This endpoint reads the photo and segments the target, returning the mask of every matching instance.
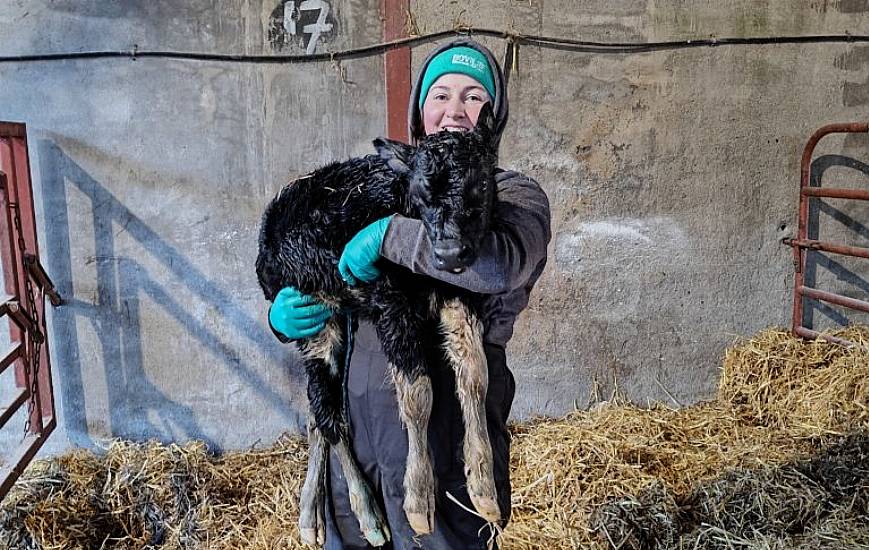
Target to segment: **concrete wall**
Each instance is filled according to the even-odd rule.
[[[370,140],[384,129],[382,61],[377,57],[332,64],[256,65],[152,59],[0,64],[0,118],[28,123],[43,261],[68,303],[51,315],[51,347],[62,426],[50,449],[97,443],[107,437],[201,438],[227,449],[271,441],[280,431],[301,429],[305,403],[303,378],[291,367],[292,352],[272,339],[253,270],[259,214],[282,183],[327,161],[370,152]],[[538,178],[552,200],[554,233],[549,264],[508,348],[519,388],[514,415],[559,414],[588,403],[596,385],[605,399],[615,383],[637,402],[689,403],[713,394],[723,349],[737,336],[789,322],[792,274],[791,253],[778,240],[795,232],[799,154],[812,130],[827,123],[865,119],[869,100],[869,47],[860,44],[707,48],[636,55],[590,55],[522,46],[510,87],[512,119],[502,145],[502,164]],[[869,5],[864,1],[661,1],[487,0],[474,4],[414,0],[410,5],[417,29],[425,34],[462,24],[552,36],[631,42],[733,36],[842,33],[869,34]],[[238,53],[302,53],[311,45],[283,31],[281,2],[27,2],[0,0],[0,55],[58,51],[142,49]],[[316,51],[337,50],[379,42],[378,0],[333,0],[327,23],[333,26],[313,45]],[[830,182],[869,183],[869,138],[853,136],[822,141]],[[822,231],[853,244],[869,243],[867,206],[831,202],[817,213]],[[867,266],[834,258],[814,262],[817,285],[864,298],[869,290]],[[816,310],[816,325],[841,321],[832,311]],[[851,172],[840,168],[846,156],[858,159]],[[433,46],[414,49],[415,64]],[[500,54],[503,41],[483,40]]]

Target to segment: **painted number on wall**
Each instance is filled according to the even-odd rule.
[[[285,0],[272,12],[269,31],[269,40],[276,49],[280,49],[298,39],[299,46],[305,49],[306,54],[314,54],[319,42],[324,42],[333,29],[330,4],[323,0]]]

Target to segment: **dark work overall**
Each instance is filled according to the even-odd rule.
[[[418,548],[439,550],[485,549],[491,533],[482,519],[461,507],[447,496],[447,491],[469,510],[474,510],[466,491],[462,444],[464,425],[452,371],[433,373],[432,380],[434,399],[428,435],[435,476],[435,514],[434,533],[417,537],[406,520],[403,508],[403,481],[407,452],[407,435],[399,416],[397,400],[385,360],[372,326],[360,323],[349,373],[348,388],[353,447],[362,471],[371,484],[388,521],[392,540],[384,548],[405,549]],[[485,351],[488,360],[489,384],[486,402],[488,429],[493,450],[495,479],[502,516],[510,517],[509,459],[510,438],[506,425],[515,390],[514,378],[506,366],[504,347],[486,344]],[[360,533],[357,520],[350,507],[344,475],[335,456],[331,452],[329,464],[329,489],[331,498],[327,500],[327,550],[370,548]]]

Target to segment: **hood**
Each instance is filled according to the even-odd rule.
[[[484,54],[488,61],[494,76],[495,84],[495,97],[493,101],[493,109],[496,121],[496,129],[499,141],[508,119],[508,102],[503,71],[488,48],[477,42],[468,38],[459,38],[444,44],[431,52],[426,59],[419,70],[410,95],[408,111],[408,128],[411,142],[415,143],[424,134],[421,116],[418,106],[421,85],[424,73],[433,57],[445,50],[458,46],[465,46],[475,49]]]

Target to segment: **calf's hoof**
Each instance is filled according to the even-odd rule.
[[[416,534],[421,535],[425,535],[429,534],[433,531],[434,521],[433,514],[429,513],[413,512],[405,512],[409,524]]]
[[[390,534],[388,528],[384,525],[379,528],[375,527],[363,531],[363,535],[366,540],[371,546],[378,547],[385,545],[390,539]]]
[[[381,546],[390,540],[390,533],[382,512],[367,482],[361,477],[355,477],[348,479],[349,497],[352,510],[358,520],[360,532],[369,544],[376,547]],[[344,470],[349,471],[349,468]]]
[[[477,495],[470,493],[469,495],[472,503],[478,514],[484,518],[488,522],[501,522],[501,513],[496,498],[488,496]]]
[[[325,545],[325,536],[324,503],[319,493],[313,500],[303,499],[300,504],[299,529],[301,539],[305,544],[313,546],[321,546]]]
[[[370,545],[376,547],[382,546],[390,540],[390,533],[386,522],[375,500],[371,497],[363,501],[368,504],[365,506],[357,506],[354,511],[359,521],[360,530],[363,536]]]
[[[316,528],[307,527],[305,528],[300,528],[300,536],[303,543],[312,546],[318,546],[322,547],[325,543],[325,531],[322,527]]]
[[[429,477],[429,481],[418,486],[412,486],[411,490],[406,490],[403,507],[408,523],[417,535],[426,535],[432,533],[434,526],[434,521],[435,499],[433,489],[434,484],[433,477]]]

